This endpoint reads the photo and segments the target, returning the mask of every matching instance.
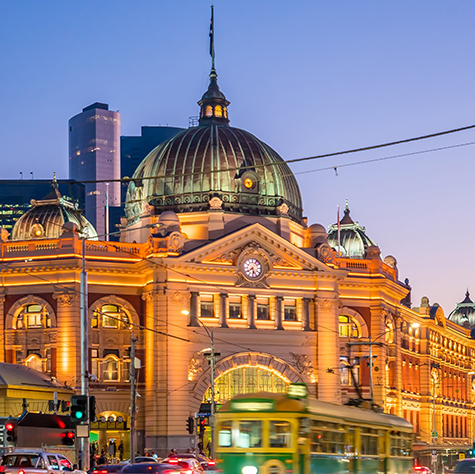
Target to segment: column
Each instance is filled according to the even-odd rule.
[[[302,327],[304,331],[308,331],[311,330],[310,327],[310,317],[309,304],[311,300],[308,298],[303,298],[302,301]]]
[[[324,401],[334,403],[341,403],[340,361],[338,319],[336,299],[330,299],[325,293],[317,297],[318,304],[317,323],[317,351],[318,373],[318,399]]]
[[[403,412],[402,391],[402,352],[401,348],[403,335],[400,330],[396,330],[394,335],[394,339],[396,343],[395,371],[396,395],[396,404],[395,415],[402,417]],[[426,383],[430,383],[430,369],[427,365],[427,374],[428,375]],[[398,317],[395,321],[396,325],[401,325],[401,321]],[[425,381],[421,380],[421,386],[423,386],[424,382]]]
[[[79,295],[79,285],[76,285],[77,294],[73,293],[74,287],[71,292],[59,292],[53,294],[53,298],[57,300],[56,317],[57,334],[56,351],[56,376],[60,379],[78,385],[80,381],[81,374],[80,315],[80,298],[75,294]],[[52,366],[54,365],[52,360]]]
[[[372,342],[376,342],[379,344],[372,344],[371,350],[373,360],[371,361],[372,365],[373,395],[373,403],[382,406],[384,405],[383,394],[385,366],[386,360],[384,347],[385,339],[386,320],[389,316],[387,311],[380,304],[370,306],[371,321],[369,330]],[[397,328],[393,333],[395,338],[397,338],[398,333]]]
[[[190,305],[189,322],[188,326],[195,327],[199,327],[198,318],[198,299],[199,293],[197,292],[191,292],[190,295]]]
[[[248,328],[251,329],[256,329],[255,320],[255,304],[256,296],[254,295],[248,295]]]
[[[0,362],[5,362],[5,318],[6,316],[4,310],[5,296],[2,294],[0,294]]]
[[[282,313],[283,297],[281,296],[276,296],[275,301],[275,329],[279,330],[283,330],[284,328],[282,322]]]
[[[228,328],[227,321],[226,311],[227,307],[227,294],[222,292],[219,296],[220,300],[219,308],[220,314],[219,312],[220,327],[224,328]]]

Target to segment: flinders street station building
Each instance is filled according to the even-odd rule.
[[[218,406],[237,394],[262,391],[281,392],[292,382],[306,383],[312,396],[331,403],[371,406],[406,418],[415,426],[414,449],[426,464],[432,451],[447,455],[469,448],[475,435],[475,344],[470,329],[475,323],[475,308],[468,295],[449,316],[426,298],[413,307],[409,283],[399,281],[396,257],[383,256],[347,204],[342,222],[327,229],[302,217],[302,198],[296,178],[278,153],[247,131],[229,126],[228,101],[218,87],[216,71],[212,68],[209,86],[199,102],[200,122],[159,145],[141,162],[129,184],[119,243],[103,239],[53,179],[51,194],[33,201],[31,209],[18,220],[11,234],[2,228],[0,235],[0,362],[27,366],[78,392],[81,382],[80,277],[84,258],[87,281],[89,393],[95,396],[98,421],[93,427],[101,444],[122,439],[127,451],[130,416],[130,376],[132,328],[137,341],[135,353],[142,366],[137,371],[137,433],[139,450],[149,449],[165,455],[172,447],[182,451],[196,442],[185,422],[211,400],[210,344],[213,337],[216,363],[214,373],[215,400]],[[29,400],[30,410],[46,411],[51,392]],[[19,416],[22,403],[10,403],[11,415]],[[200,436],[206,448],[208,428]]]

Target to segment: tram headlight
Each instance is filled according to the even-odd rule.
[[[254,466],[244,466],[242,469],[242,474],[257,474],[258,470],[258,468]]]

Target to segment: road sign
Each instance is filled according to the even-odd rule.
[[[466,459],[465,458],[465,453],[461,452],[460,451],[458,455],[459,459],[460,460]]]

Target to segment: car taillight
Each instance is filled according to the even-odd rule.
[[[211,461],[211,460],[207,462],[208,466],[212,466],[216,465],[216,462],[215,461]]]
[[[20,470],[19,469],[18,474],[25,474],[25,471],[24,470]]]
[[[169,459],[167,462],[170,464],[178,464],[178,459]]]
[[[183,470],[182,469],[181,474],[192,474],[192,470]]]

